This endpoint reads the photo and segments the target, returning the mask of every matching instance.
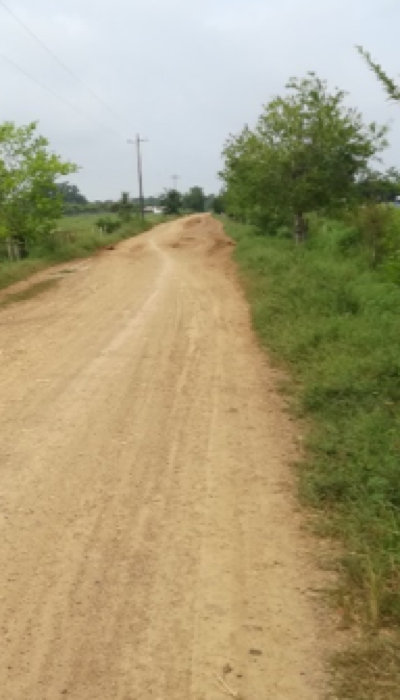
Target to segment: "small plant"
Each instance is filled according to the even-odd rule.
[[[96,222],[96,226],[104,233],[111,234],[121,228],[123,222],[107,217],[101,217]]]

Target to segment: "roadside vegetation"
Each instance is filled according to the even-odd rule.
[[[77,168],[74,164],[63,161],[51,151],[48,141],[37,133],[37,124],[20,127],[8,122],[0,125],[0,288],[22,279],[53,263],[74,258],[87,256],[98,248],[105,247],[150,228],[154,223],[148,220],[142,221],[127,194],[123,193],[119,202],[96,203],[92,208],[76,187],[67,182],[59,183],[59,178],[75,172]],[[76,217],[70,214],[80,208],[82,213]]]
[[[209,212],[222,213],[221,196],[212,194],[206,195],[203,189],[199,186],[195,186],[190,188],[188,192],[183,194],[175,189],[167,189],[161,196],[159,200],[160,204],[163,208],[166,214],[175,216]]]
[[[6,246],[0,247],[0,289],[28,277],[32,274],[53,264],[74,259],[87,257],[97,250],[113,245],[126,238],[131,237],[151,228],[157,221],[147,219],[143,223],[139,217],[134,217],[128,222],[120,226],[111,233],[106,233],[98,224],[100,216],[96,215],[71,216],[62,218],[53,232],[45,241],[32,243],[28,257],[12,261],[8,259]],[[119,223],[116,218],[110,218],[114,222]]]
[[[305,501],[320,512],[319,531],[341,542],[341,557],[336,564],[341,575],[334,601],[342,625],[354,636],[354,646],[335,660],[336,684],[345,700],[381,700],[400,697],[400,257],[400,212],[395,203],[400,194],[400,176],[396,170],[380,171],[378,158],[387,143],[387,128],[365,123],[357,109],[349,108],[343,92],[331,89],[312,73],[302,80],[291,80],[284,95],[269,102],[254,129],[247,127],[237,136],[230,137],[224,148],[223,193],[224,224],[228,233],[237,241],[236,256],[251,302],[254,325],[263,343],[292,374],[291,397],[293,409],[309,424],[304,462],[300,465],[300,490]]]
[[[212,195],[206,195],[201,187],[192,187],[184,196],[174,190],[169,190],[159,197],[145,198],[145,216],[143,220],[140,215],[140,202],[124,191],[118,201],[109,200],[89,202],[76,185],[60,179],[77,171],[76,164],[64,161],[53,153],[47,140],[38,134],[36,122],[22,127],[9,122],[0,125],[0,288],[18,281],[47,266],[60,261],[87,256],[97,249],[111,245],[122,239],[135,235],[171,218],[186,213],[210,211],[216,198]]]

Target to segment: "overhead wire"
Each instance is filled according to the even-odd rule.
[[[53,50],[49,48],[37,34],[2,0],[0,0],[0,4],[6,12],[10,14],[13,18],[57,63],[75,80],[94,98],[114,116],[125,122],[127,121],[117,112],[89,86],[65,63],[57,55]]]
[[[0,53],[0,57],[16,70],[48,92],[53,96],[69,107],[69,108],[78,113],[85,118],[100,127],[110,131],[119,138],[126,139],[126,136],[112,127],[101,122],[94,118],[66,99],[61,95],[49,87],[16,63],[11,59],[1,52]]]

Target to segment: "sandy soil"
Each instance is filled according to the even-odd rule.
[[[323,669],[325,632],[314,600],[319,574],[313,570],[310,539],[303,531],[290,464],[296,453],[296,426],[288,420],[275,389],[276,377],[252,335],[247,307],[230,263],[231,246],[218,224],[206,216],[165,225],[89,260],[50,269],[17,289],[48,279],[57,279],[59,284],[30,299],[0,308],[0,697],[4,700],[54,700],[63,696],[76,700],[217,700],[229,696],[251,700],[320,700],[325,684]]]

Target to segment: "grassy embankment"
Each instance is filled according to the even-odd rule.
[[[64,217],[58,224],[56,230],[50,240],[43,246],[38,245],[31,248],[29,258],[16,262],[9,262],[6,258],[4,244],[1,249],[0,266],[0,289],[28,277],[32,274],[53,264],[73,259],[86,257],[96,250],[142,232],[163,221],[162,217],[147,217],[144,225],[139,218],[132,219],[130,223],[126,224],[112,234],[106,234],[101,232],[95,223],[102,217],[98,214]],[[106,218],[115,218],[106,214]]]
[[[353,245],[354,231],[340,223],[319,222],[315,224],[307,245],[298,248],[288,239],[261,235],[250,227],[225,220],[227,234],[237,241],[236,258],[246,285],[256,331],[277,362],[283,363],[293,379],[291,389],[293,407],[310,424],[304,461],[300,466],[300,490],[307,503],[319,509],[321,532],[340,539],[343,554],[337,565],[341,573],[335,604],[341,612],[343,625],[357,632],[358,642],[336,661],[341,696],[349,700],[392,700],[400,697],[400,301],[400,287],[386,280],[380,270],[372,270],[366,249]]]

